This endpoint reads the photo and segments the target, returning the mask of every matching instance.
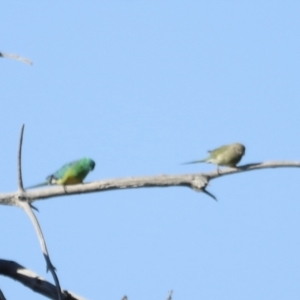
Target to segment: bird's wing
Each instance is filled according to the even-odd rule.
[[[229,146],[227,145],[223,145],[225,146],[222,146],[213,150],[211,150],[207,151],[211,154],[211,157],[215,158],[217,156],[221,153],[222,153],[227,150]]]
[[[86,164],[86,163],[85,159],[80,159],[64,165],[61,169],[54,173],[53,178],[55,178],[58,184],[64,184],[62,185],[69,184],[74,184],[81,183],[86,176],[89,172],[90,170],[90,166]]]

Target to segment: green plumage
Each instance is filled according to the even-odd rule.
[[[57,171],[54,174],[50,175],[46,178],[46,182],[36,185],[30,187],[28,188],[33,188],[48,185],[70,185],[82,183],[84,179],[88,174],[88,173],[94,169],[96,163],[92,159],[88,158],[84,158],[77,160],[64,165]]]
[[[210,153],[209,157],[205,158],[205,159],[193,161],[185,163],[185,164],[189,164],[200,163],[205,162],[214,164],[218,166],[224,166],[233,167],[235,168],[236,166],[240,161],[242,157],[245,153],[245,146],[239,143],[233,143],[235,144],[225,145],[214,150],[208,151]]]

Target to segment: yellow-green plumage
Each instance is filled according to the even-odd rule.
[[[201,163],[203,162],[212,163],[218,166],[222,166],[235,167],[240,161],[242,157],[245,153],[245,146],[239,143],[233,143],[235,144],[225,145],[214,150],[208,151],[210,154],[210,156],[202,160],[192,161],[185,164]]]
[[[43,186],[48,185],[70,185],[82,183],[84,179],[88,174],[89,172],[93,170],[95,166],[95,162],[92,159],[88,158],[84,158],[77,160],[67,164],[62,167],[57,171],[53,174],[49,176],[46,178],[46,182],[33,186],[29,187],[31,188]]]

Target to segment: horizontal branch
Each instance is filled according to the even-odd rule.
[[[23,196],[30,202],[37,200],[60,196],[64,196],[84,193],[88,193],[124,189],[152,187],[159,187],[182,186],[189,187],[199,191],[203,190],[208,183],[207,178],[198,173],[193,175],[165,175],[141,177],[135,177],[116,179],[96,181],[89,183],[75,185],[59,186],[50,186],[47,188],[41,188],[30,190],[26,190]],[[8,205],[14,205],[18,206],[18,193],[11,193],[9,194],[0,194],[0,203]]]
[[[163,175],[139,177],[134,177],[114,179],[97,181],[89,183],[75,185],[61,186],[50,186],[46,188],[41,188],[30,190],[26,190],[23,196],[30,202],[60,196],[65,196],[84,193],[100,192],[123,189],[158,187],[188,187],[194,190],[199,191],[206,192],[205,189],[210,180],[220,178],[218,177],[244,172],[270,168],[275,168],[300,167],[300,162],[286,161],[271,161],[268,162],[249,164],[235,168],[225,168],[206,173],[171,175]],[[19,192],[12,193],[0,194],[0,204],[11,205],[18,206],[19,196]]]
[[[229,175],[238,173],[242,172],[258,170],[262,169],[275,168],[300,168],[300,162],[296,161],[269,161],[267,162],[257,163],[253,163],[241,166],[239,166],[236,168],[227,168],[219,170],[219,172],[215,171],[210,173],[203,174],[203,175],[208,177],[208,181],[209,180],[215,179],[221,176]]]
[[[56,286],[48,282],[44,279],[32,271],[24,267],[13,261],[11,261],[0,259],[0,274],[11,278],[23,284],[32,290],[47,297],[51,299],[57,299],[57,290]],[[65,300],[85,300],[85,299],[63,289],[62,294],[62,299]]]

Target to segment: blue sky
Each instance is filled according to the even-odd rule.
[[[247,150],[242,163],[276,160],[300,160],[299,134],[300,4],[295,1],[138,1],[123,1],[9,1],[2,3],[0,14],[2,29],[0,51],[20,54],[33,60],[33,67],[8,59],[0,59],[1,101],[1,166],[0,183],[2,192],[14,191],[16,187],[16,157],[21,124],[25,124],[23,159],[24,183],[28,186],[42,181],[64,163],[86,156],[96,160],[96,167],[86,181],[132,176],[193,173],[213,170],[215,166],[202,164],[182,166],[182,162],[205,157],[206,151],[227,143],[238,142],[245,144]],[[271,169],[229,176],[212,181],[207,189],[218,197],[218,202],[185,188],[126,190],[58,198],[37,202],[38,214],[62,287],[89,299],[120,299],[125,293],[131,300],[166,299],[169,290],[174,289],[174,299],[204,299],[209,300],[300,299],[299,223],[299,169]],[[2,229],[1,258],[14,260],[51,281],[32,226],[23,212],[15,208],[2,206],[0,210],[0,225]],[[39,295],[9,279],[0,277],[0,287],[8,299],[41,299]]]

